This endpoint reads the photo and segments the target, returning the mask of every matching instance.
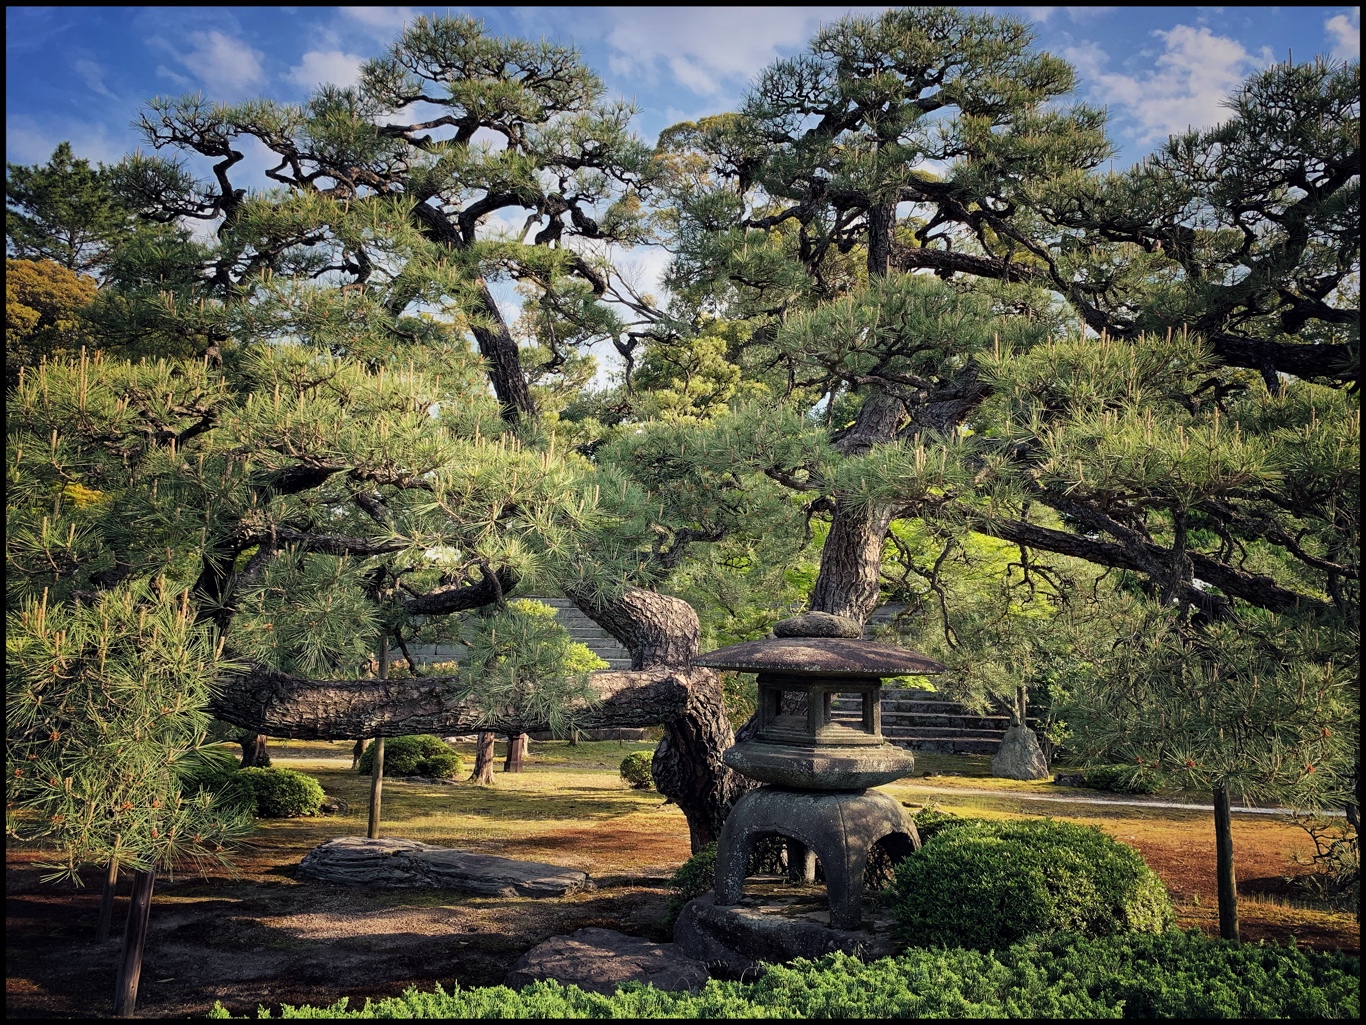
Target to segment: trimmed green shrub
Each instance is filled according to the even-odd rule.
[[[972,823],[980,820],[958,816],[947,812],[942,812],[932,806],[921,809],[912,817],[919,837],[923,844],[945,829]]]
[[[1095,828],[1048,820],[1000,821],[967,820],[938,828],[917,853],[903,860],[896,870],[891,902],[898,938],[908,946],[950,945],[987,949],[1000,949],[1029,935],[1068,932],[1096,936],[1130,932],[1160,932],[1174,925],[1175,915],[1164,885],[1136,851]]]
[[[534,983],[517,992],[504,986],[423,993],[413,990],[348,1011],[346,998],[327,1008],[281,1006],[280,1018],[432,1018],[452,1020],[486,1018],[915,1018],[948,1017],[1009,1018],[1359,1018],[1360,958],[1277,946],[1240,946],[1206,938],[1194,931],[1096,938],[1068,935],[1017,945],[999,953],[962,949],[919,949],[868,964],[842,954],[770,968],[754,983],[710,980],[699,994],[663,991],[638,983],[627,984],[611,995],[593,994],[552,981]],[[219,1003],[209,1017],[232,1017]]]
[[[1094,789],[1120,793],[1143,794],[1152,794],[1158,792],[1159,786],[1155,775],[1151,770],[1138,765],[1116,764],[1094,766],[1084,770],[1082,774],[1085,786]]]
[[[319,813],[325,795],[317,780],[300,772],[288,769],[251,767],[238,770],[230,776],[228,786],[244,797],[248,791],[251,795],[252,812],[256,817],[273,818],[312,816]]]
[[[619,771],[620,777],[634,789],[653,789],[653,779],[651,770],[652,760],[652,752],[635,752],[625,757],[620,764]]]
[[[431,734],[388,738],[385,743],[384,775],[396,777],[417,776],[455,779],[463,775],[464,767],[461,757],[438,737]],[[374,741],[370,741],[362,754],[356,771],[367,776],[372,773]]]

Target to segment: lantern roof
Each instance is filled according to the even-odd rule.
[[[693,660],[694,665],[712,668],[776,674],[845,677],[888,677],[906,675],[927,675],[947,672],[947,667],[923,654],[890,644],[848,637],[821,637],[779,636],[741,643],[713,651]]]

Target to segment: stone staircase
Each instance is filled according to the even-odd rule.
[[[1009,716],[978,714],[934,691],[887,687],[881,694],[882,734],[892,743],[918,752],[940,754],[995,754],[1010,723]],[[904,604],[888,603],[875,610],[865,623],[865,637],[871,628],[886,624],[906,609]],[[856,707],[857,698],[835,698],[831,709],[838,714],[851,714]],[[1038,725],[1032,718],[1027,722],[1031,726]]]
[[[631,664],[630,653],[620,643],[584,614],[566,598],[533,597],[532,600],[539,601],[556,609],[556,618],[569,632],[573,640],[585,644],[614,670],[629,669]],[[422,664],[462,660],[467,650],[460,644],[408,645],[415,660]]]

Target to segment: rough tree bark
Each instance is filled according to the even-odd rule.
[[[268,767],[270,763],[267,748],[267,736],[261,733],[251,732],[240,737],[239,741],[243,751],[240,768],[256,767]]]
[[[477,735],[475,762],[470,781],[482,785],[492,785],[494,781],[493,770],[495,739],[495,735],[492,731],[482,730]]]

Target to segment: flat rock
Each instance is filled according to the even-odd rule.
[[[557,897],[593,886],[584,872],[558,866],[473,853],[390,837],[374,839],[353,836],[330,839],[304,855],[297,876],[350,885],[365,885],[386,888],[443,888],[480,896]]]
[[[895,954],[896,945],[890,934],[890,919],[866,902],[863,918],[870,927],[854,930],[831,929],[827,902],[823,898],[796,891],[803,888],[783,885],[757,886],[750,880],[748,887],[766,892],[746,896],[735,906],[717,906],[711,892],[689,902],[681,912],[673,934],[681,953],[704,964],[711,974],[731,978],[752,979],[760,970],[760,963],[786,963],[798,958],[814,959],[839,950],[867,961]]]
[[[552,937],[529,951],[516,962],[505,981],[506,986],[518,989],[533,982],[551,979],[586,990],[610,995],[626,982],[644,982],[662,990],[699,990],[709,978],[706,968],[699,962],[685,956],[674,942],[661,944],[602,928],[583,928],[569,935]]]

